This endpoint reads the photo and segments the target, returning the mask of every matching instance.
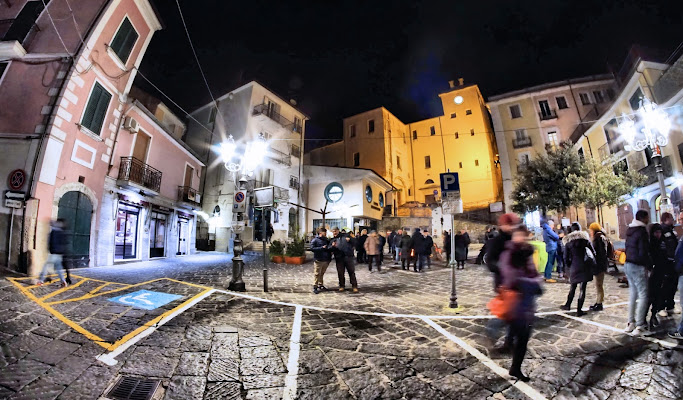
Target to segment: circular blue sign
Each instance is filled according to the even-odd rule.
[[[235,201],[238,203],[240,203],[244,201],[245,197],[244,192],[237,192],[235,195]]]

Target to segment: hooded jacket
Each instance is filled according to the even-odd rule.
[[[348,257],[353,257],[354,253],[355,239],[345,234],[341,234],[336,237],[332,239],[331,244],[335,244],[333,245],[336,246],[335,259],[339,259],[342,255]]]
[[[627,262],[649,268],[653,265],[649,254],[649,238],[646,226],[642,221],[634,220],[629,226],[626,233],[625,251],[626,253],[626,262]]]
[[[586,251],[591,251],[595,257],[595,253],[590,242],[588,233],[584,231],[573,231],[562,239],[565,246],[565,268],[569,269],[570,281],[571,284],[587,282],[593,280],[593,272],[590,265],[585,262]]]
[[[468,233],[460,234],[462,233],[458,232],[455,237],[455,259],[458,261],[465,261],[468,255],[467,252],[467,248],[470,244],[470,238]]]
[[[607,239],[603,231],[596,231],[594,235],[592,243],[595,253],[598,273],[607,271],[609,263],[608,259],[607,250]]]

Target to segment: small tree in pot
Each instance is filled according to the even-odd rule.
[[[279,263],[284,263],[284,252],[285,248],[283,243],[278,240],[274,240],[271,244],[269,250],[269,254],[272,262]]]
[[[303,237],[295,237],[292,242],[287,245],[286,249],[285,258],[285,262],[288,264],[303,264],[306,258],[305,255],[305,242]]]

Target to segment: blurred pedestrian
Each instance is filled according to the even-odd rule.
[[[434,242],[427,229],[423,229],[423,235],[425,242],[424,246],[425,250],[425,255],[427,263],[427,268],[431,268],[431,257],[434,246]]]
[[[318,235],[310,242],[310,248],[314,255],[314,284],[313,291],[316,295],[322,290],[327,290],[323,283],[323,277],[331,261],[332,255],[328,238],[327,237],[327,230],[324,228],[318,228]]]
[[[451,258],[451,238],[449,232],[445,231],[444,230],[442,234],[443,244],[443,250],[446,254],[446,263],[449,263]]]
[[[604,278],[609,265],[608,254],[609,242],[602,228],[598,222],[592,222],[589,227],[589,233],[591,237],[593,249],[595,250],[596,270],[594,271],[595,281],[595,285],[597,296],[595,304],[589,307],[590,310],[595,311],[603,311],[604,291]]]
[[[557,281],[551,278],[554,267],[557,249],[557,244],[559,240],[559,235],[554,232],[554,222],[552,219],[548,219],[541,224],[543,231],[543,239],[546,245],[546,251],[548,254],[548,258],[544,274],[545,281],[549,283],[554,283]]]
[[[663,230],[661,224],[655,223],[650,226],[649,235],[650,256],[653,262],[652,271],[649,275],[648,282],[649,305],[651,312],[651,316],[648,327],[652,330],[658,326],[659,322],[657,318],[657,313],[661,310],[665,310],[664,303],[663,282],[666,274],[667,264],[666,246],[662,234]],[[663,315],[666,316],[666,310]]]
[[[395,256],[394,260],[396,261],[393,263],[397,265],[401,258],[401,244],[403,236],[403,230],[399,228],[393,238],[393,244],[395,251]]]
[[[426,257],[425,256],[426,252],[425,245],[426,245],[425,240],[419,228],[415,228],[415,230],[411,238],[410,246],[412,255],[413,255],[415,261],[414,268],[414,272],[422,272],[426,261]]]
[[[384,247],[387,241],[386,237],[382,236],[378,231],[377,235],[379,242],[379,255],[378,259],[379,265],[383,263],[384,253]]]
[[[400,251],[401,265],[403,270],[409,270],[411,261],[411,238],[409,234],[407,229],[403,231],[399,245]]]
[[[628,323],[626,331],[635,335],[650,334],[646,322],[646,316],[649,302],[648,293],[648,270],[652,264],[651,258],[649,252],[649,236],[646,228],[649,221],[649,213],[644,210],[638,210],[635,215],[635,219],[629,226],[626,233],[626,240],[625,244],[626,260],[624,267],[629,284],[629,294]]]
[[[48,239],[48,247],[49,255],[42,269],[36,284],[41,285],[43,284],[48,270],[48,266],[52,265],[61,282],[61,287],[66,287],[68,284],[65,278],[63,268],[63,256],[67,251],[67,240],[64,229],[65,229],[65,220],[61,219],[56,219],[58,220],[50,222],[51,228]]]
[[[658,316],[665,317],[674,314],[675,304],[674,299],[677,287],[678,274],[675,271],[675,252],[678,242],[678,238],[674,226],[674,218],[671,213],[665,212],[661,216],[662,226],[662,235],[663,247],[665,255],[663,262],[664,267],[663,271],[664,275],[661,288],[662,296],[662,307]]]
[[[274,233],[274,228],[272,223],[269,223],[268,227],[267,228],[266,235],[267,243],[271,243],[271,239]]]
[[[363,263],[367,262],[367,259],[364,244],[368,237],[366,228],[360,231],[360,235],[355,236],[356,242],[355,246],[357,257],[356,261],[359,263]]]
[[[579,297],[577,303],[577,317],[586,314],[582,309],[585,300],[587,283],[593,279],[593,269],[595,266],[595,253],[592,247],[588,233],[582,230],[578,222],[576,222],[571,225],[572,231],[563,240],[565,247],[565,264],[569,270],[571,287],[567,297],[566,303],[560,308],[564,310],[570,310],[575,294],[577,287],[580,287]]]
[[[379,263],[380,251],[380,241],[377,232],[373,230],[369,234],[364,243],[364,248],[368,262],[368,268],[371,273],[372,271],[373,260],[377,265],[377,271],[381,273],[380,261]]]
[[[683,238],[679,240],[676,250],[674,260],[674,266],[675,270],[678,275],[679,306],[683,307]],[[674,339],[683,340],[683,317],[682,317],[676,330],[668,332],[668,336]],[[683,225],[683,211],[679,215],[679,223]]]
[[[348,273],[353,293],[358,293],[358,286],[355,273],[354,254],[355,239],[352,239],[350,235],[336,234],[331,243],[335,254],[336,265],[339,283],[339,292],[345,292],[345,271]]]
[[[564,256],[565,250],[563,240],[566,235],[564,228],[560,227],[560,229],[556,232],[560,239],[557,243],[556,262],[557,266],[557,270],[559,279],[565,279],[565,269],[566,269],[564,261]]]
[[[455,257],[457,264],[457,269],[464,269],[468,254],[468,247],[470,244],[470,238],[468,234],[465,229],[461,229],[455,236]]]
[[[390,257],[393,261],[395,258],[395,246],[394,241],[396,234],[396,232],[392,230],[387,230],[386,233],[386,240],[389,246],[389,251]]]

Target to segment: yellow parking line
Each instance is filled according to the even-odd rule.
[[[206,289],[210,289],[210,288],[204,285],[195,284],[178,280],[173,279],[169,278],[162,278],[170,281],[187,285],[200,288]]]
[[[87,293],[93,295],[94,294],[98,292],[102,289],[112,283],[109,282],[99,286],[93,290]]]
[[[55,291],[39,299],[42,301],[55,296],[66,291],[77,287],[87,281],[87,279],[83,279],[81,280],[75,284],[66,286]]]
[[[46,304],[52,305],[65,303],[82,300],[86,300],[95,297],[97,297],[108,294],[122,291],[130,288],[139,286],[158,281],[164,280],[167,278],[160,278],[136,284],[128,285],[115,282],[109,282],[109,284],[115,284],[126,285],[123,287],[104,292],[93,294],[87,294],[81,297],[77,298],[69,299],[53,302],[49,302]]]
[[[204,295],[213,289],[208,288],[207,289],[187,300],[181,304],[174,308],[165,312],[129,333],[124,336],[106,349],[111,352],[136,336],[141,332],[150,327],[155,325],[164,318],[174,312],[178,309],[200,297]]]
[[[69,319],[55,309],[44,303],[34,295],[26,288],[22,286],[12,278],[7,278],[11,282],[25,295],[42,307],[68,326],[82,334],[102,347],[106,348],[111,345],[103,340],[103,339],[87,330]]]

